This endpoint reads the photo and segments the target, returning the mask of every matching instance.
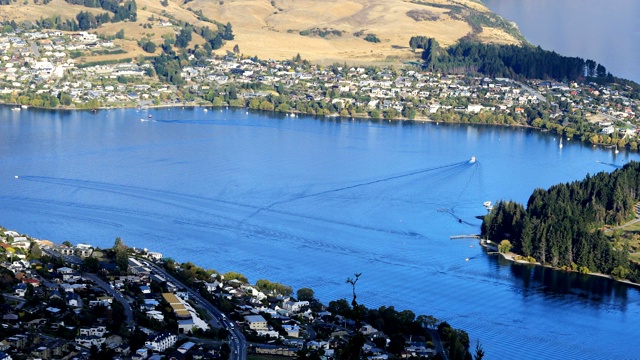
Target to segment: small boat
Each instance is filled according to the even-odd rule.
[[[473,155],[469,161],[470,164],[472,164],[476,162],[476,157],[474,156]]]
[[[560,137],[559,148],[563,148],[562,137]]]
[[[208,112],[208,109],[206,108],[203,109],[204,112]]]
[[[151,119],[152,117],[151,113],[150,115],[149,113],[148,118]]]
[[[26,105],[22,105],[21,107],[22,109],[26,109],[29,107]]]
[[[10,110],[14,111],[19,111],[22,109],[19,107],[15,107]]]
[[[15,179],[18,179],[20,177],[17,175],[15,175]]]
[[[616,154],[620,152],[620,150],[618,150],[618,145],[616,145],[616,149],[614,151]]]

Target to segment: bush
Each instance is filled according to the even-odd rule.
[[[156,44],[150,41],[149,41],[142,45],[142,49],[146,52],[149,53],[153,53],[155,52],[157,48]]]
[[[506,253],[510,251],[512,247],[511,243],[507,239],[501,241],[498,247],[499,252],[502,253]]]
[[[375,43],[379,43],[380,41],[380,39],[374,34],[367,34],[364,38],[364,40],[370,42]]]

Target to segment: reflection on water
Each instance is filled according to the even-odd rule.
[[[529,296],[532,292],[537,293],[542,292],[550,296],[560,296],[558,295],[577,297],[581,300],[587,300],[590,306],[597,306],[604,303],[609,304],[615,303],[623,308],[626,307],[627,297],[629,286],[625,284],[604,277],[584,275],[574,272],[567,272],[546,267],[526,264],[514,263],[501,257],[496,257],[500,266],[508,266],[522,288],[522,292],[523,296]]]
[[[553,135],[527,129],[489,126],[304,117],[195,109],[123,110],[88,112],[11,111],[0,107],[0,224],[37,237],[110,248],[116,235],[131,246],[151,248],[179,261],[190,261],[221,272],[240,271],[252,281],[268,279],[297,287],[311,287],[323,302],[350,296],[343,279],[362,271],[358,298],[368,306],[392,305],[400,309],[409,307],[417,314],[432,314],[470,332],[471,339],[480,338],[489,358],[502,359],[513,358],[513,348],[520,349],[519,358],[634,358],[637,350],[631,345],[639,337],[640,297],[637,290],[606,280],[510,263],[486,254],[474,241],[448,239],[452,235],[478,233],[484,202],[511,199],[525,203],[534,188],[575,180],[637,158],[638,154],[622,152],[615,158],[613,152],[567,140],[561,152]]]

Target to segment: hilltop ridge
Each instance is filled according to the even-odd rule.
[[[221,0],[217,1],[201,0],[186,1],[170,0],[137,0],[137,21],[107,23],[91,31],[107,37],[123,29],[126,37],[115,41],[126,53],[109,55],[86,61],[109,60],[147,55],[138,45],[138,40],[146,38],[160,45],[164,40],[161,35],[178,32],[175,25],[182,22],[199,27],[208,26],[215,29],[216,23],[232,23],[235,39],[226,43],[218,52],[230,51],[237,45],[241,53],[262,58],[289,59],[299,53],[303,58],[319,63],[345,62],[366,64],[379,63],[398,63],[416,58],[408,46],[410,37],[419,35],[432,37],[445,47],[463,38],[471,36],[482,42],[506,44],[521,44],[524,40],[516,26],[493,13],[478,0],[344,0]],[[55,16],[72,20],[80,11],[87,11],[96,14],[103,13],[102,9],[70,4],[63,0],[51,0],[45,4],[40,0],[27,0],[0,6],[0,21],[32,22]],[[204,44],[205,40],[195,34],[190,45]]]

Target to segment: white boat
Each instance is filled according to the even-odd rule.
[[[10,110],[14,111],[19,111],[22,109],[19,107],[15,107]]]
[[[29,107],[26,105],[22,105],[21,107],[22,109],[26,109]]]
[[[472,164],[476,162],[476,157],[474,156],[473,155],[469,161],[470,164]]]
[[[208,112],[208,109],[206,108],[203,109],[204,112]]]
[[[559,148],[563,148],[562,137],[560,137]]]
[[[486,201],[482,204],[486,207],[491,207],[491,203],[492,205],[491,201]]]

